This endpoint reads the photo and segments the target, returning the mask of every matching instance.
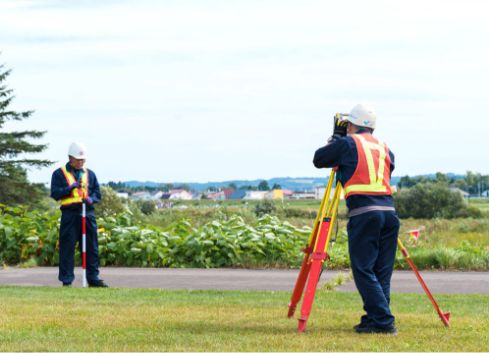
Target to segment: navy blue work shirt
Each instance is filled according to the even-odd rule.
[[[325,146],[318,149],[315,153],[313,163],[316,168],[332,168],[338,166],[337,176],[343,187],[353,175],[358,163],[358,153],[354,139],[350,136],[341,137],[333,136],[332,140]],[[346,200],[346,204],[349,210],[352,210],[360,207],[369,206],[387,206],[394,207],[394,202],[392,196],[388,195],[381,195],[377,196],[369,195],[356,195],[349,196]],[[394,167],[394,155],[389,148],[390,164],[390,174],[392,174]]]
[[[58,168],[53,172],[51,182],[51,197],[57,201],[61,200],[63,198],[71,195],[71,190],[61,168]],[[88,173],[88,196],[92,199],[94,204],[100,202],[101,196],[100,187],[95,173],[89,169],[87,169]],[[76,171],[68,162],[66,165],[67,170],[72,173],[77,181],[80,182],[82,173],[82,169]],[[60,206],[61,210],[81,210],[83,204],[79,203],[75,204]],[[91,211],[94,209],[93,205],[86,204],[87,211]]]

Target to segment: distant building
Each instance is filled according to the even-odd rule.
[[[246,191],[246,194],[243,199],[248,200],[264,200],[267,193],[267,191],[259,191],[253,190],[250,190]]]
[[[140,191],[142,192],[137,192],[132,194],[131,196],[133,199],[140,200],[149,200],[152,198],[150,193],[146,191]]]
[[[284,195],[283,190],[279,189],[269,190],[265,195],[265,199],[278,200],[282,200],[284,199]]]
[[[235,189],[231,188],[226,188],[223,190],[225,197],[225,199],[230,199],[231,195],[235,192]]]
[[[310,191],[308,192],[295,192],[291,197],[291,199],[299,200],[304,199],[316,199],[316,194],[314,191]]]
[[[326,188],[321,186],[322,187],[316,187],[315,190],[315,198],[320,200],[323,198]],[[340,196],[340,199],[344,199],[344,191],[343,191]],[[332,189],[331,192],[331,198],[333,194],[334,196],[335,189]]]
[[[225,200],[225,195],[224,191],[219,191],[215,192],[208,192],[206,195],[208,199],[217,200]]]
[[[170,190],[170,194],[169,199],[172,200],[192,200],[192,193],[189,192],[189,191],[182,189],[172,189],[174,190]]]
[[[284,199],[291,199],[294,193],[294,191],[286,189],[282,189],[282,192]]]
[[[450,190],[460,193],[462,196],[462,197],[466,198],[470,197],[470,194],[467,192],[466,192],[459,188],[455,187],[450,187]]]
[[[124,199],[128,199],[129,198],[129,194],[126,192],[117,192],[116,195],[120,198]]]
[[[164,193],[162,191],[158,191],[158,192],[152,195],[152,197],[154,200],[158,200],[161,199]]]
[[[244,198],[246,195],[246,190],[235,190],[229,197],[230,200],[237,200],[244,199]]]

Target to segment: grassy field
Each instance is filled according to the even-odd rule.
[[[443,309],[452,311],[452,325],[448,330],[443,326],[426,298],[416,294],[395,294],[391,300],[399,331],[398,337],[378,335],[358,335],[351,330],[361,314],[361,302],[357,293],[318,292],[307,332],[301,335],[296,332],[297,321],[285,318],[290,293],[265,292],[172,291],[133,289],[90,290],[55,288],[26,288],[0,287],[0,351],[7,351],[487,351],[489,344],[489,296],[477,295],[439,295],[438,299]]]

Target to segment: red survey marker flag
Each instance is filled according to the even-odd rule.
[[[415,229],[407,231],[408,234],[417,241],[420,235],[420,229]]]

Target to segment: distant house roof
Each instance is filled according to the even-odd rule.
[[[294,191],[286,189],[282,189],[283,195],[286,196],[290,196],[294,194]]]
[[[170,191],[170,195],[169,199],[190,200],[192,199],[192,195],[190,192],[183,189],[176,189]]]
[[[459,188],[455,187],[451,187],[449,188],[453,191],[456,191],[460,193],[463,197],[468,197],[471,195],[467,192],[466,192]]]
[[[140,191],[142,192],[138,192],[131,194],[132,198],[139,199],[150,199],[151,197],[150,193],[145,191]]]
[[[220,191],[216,192],[211,192],[207,193],[207,198],[215,200],[219,199],[220,200],[225,199],[225,193],[223,191]]]
[[[169,191],[171,195],[172,194],[175,194],[184,192],[188,192],[184,189],[173,189]]]
[[[225,188],[223,191],[226,199],[229,199],[231,195],[235,192],[235,189],[231,188]]]
[[[235,190],[229,197],[229,199],[235,199],[233,200],[239,199],[243,199],[246,194],[246,190]]]

